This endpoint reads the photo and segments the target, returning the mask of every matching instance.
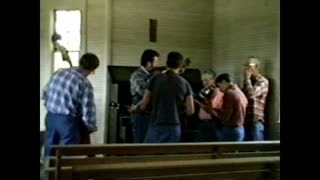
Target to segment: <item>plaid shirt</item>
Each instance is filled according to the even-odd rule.
[[[130,88],[131,94],[132,96],[139,95],[143,97],[149,81],[150,73],[142,66],[140,67],[134,71],[130,78]]]
[[[244,83],[244,91],[248,99],[248,106],[247,110],[246,121],[250,122],[254,122],[259,120],[263,122],[264,122],[264,110],[266,99],[268,92],[269,84],[268,80],[264,77],[263,76],[259,76],[254,79],[250,80],[245,80]]]
[[[97,131],[96,120],[96,109],[95,105],[93,92],[93,88],[90,82],[83,73],[82,69],[78,67],[74,67],[76,68],[71,68],[59,70],[54,74],[49,82],[44,89],[42,99],[46,100],[45,101],[45,106],[48,111],[55,114],[70,115],[74,117],[81,117],[87,127],[91,131]]]

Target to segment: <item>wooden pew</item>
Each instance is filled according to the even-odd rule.
[[[73,177],[85,180],[92,178],[121,179],[187,179],[222,178],[245,179],[264,179],[268,178],[276,179],[279,175],[275,174],[281,170],[279,170],[280,160],[280,156],[273,156],[269,157],[260,157],[240,158],[214,159],[192,160],[167,161],[153,162],[142,162],[122,163],[81,166],[74,166],[72,170],[73,172]]]
[[[162,163],[176,162],[181,161],[191,161],[197,163],[206,160],[213,160],[219,158],[234,158],[257,157],[280,156],[280,141],[264,141],[262,142],[226,142],[204,143],[189,143],[167,144],[117,144],[95,145],[83,145],[61,146],[55,146],[56,156],[51,164],[52,168],[49,168],[49,172],[55,173],[55,179],[69,179],[73,175],[80,174],[84,177],[82,172],[87,172],[90,176],[93,174],[99,174],[98,171],[94,171],[95,168],[104,167],[127,165],[130,166],[136,163],[140,163],[141,165],[152,162],[153,163],[160,163],[158,166]],[[71,158],[69,156],[88,155],[93,155],[91,154],[97,155],[102,154],[106,156],[102,157],[80,158],[81,157]],[[104,173],[110,170],[102,168]],[[89,170],[88,170],[84,167],[89,167]],[[196,174],[201,174],[201,172],[197,172]]]

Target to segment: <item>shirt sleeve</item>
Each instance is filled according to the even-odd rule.
[[[54,72],[49,81],[45,86],[43,89],[41,99],[43,100],[47,100],[48,95],[47,94],[47,93],[49,86],[50,83],[53,79],[58,73],[59,72],[62,70],[56,70],[58,71]]]
[[[93,87],[88,85],[86,86],[85,86],[83,95],[81,100],[82,106],[82,111],[83,115],[82,119],[87,127],[90,131],[97,131],[96,118],[96,108],[94,100]]]
[[[232,95],[233,94],[227,93],[225,93],[223,97],[222,113],[221,111],[220,116],[219,118],[223,121],[227,121],[231,119],[230,118],[234,110],[233,103],[234,105],[234,99]]]
[[[253,85],[251,80],[244,80],[244,91],[246,94],[248,98],[253,98],[257,97],[261,95],[267,91],[268,91],[268,81],[266,80],[262,80],[258,81]]]
[[[189,96],[193,96],[193,93],[191,85],[186,81],[186,97]]]
[[[155,78],[156,77],[158,76],[156,75],[152,76],[148,81],[147,85],[147,89],[151,92],[153,91]]]
[[[148,86],[148,82],[143,75],[141,75],[138,73],[133,76],[131,81],[134,88],[135,92],[142,96],[144,96],[145,90],[146,90]]]

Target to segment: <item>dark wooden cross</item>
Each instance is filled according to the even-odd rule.
[[[157,38],[157,20],[155,19],[150,19],[149,28],[149,34],[150,42],[156,42]]]

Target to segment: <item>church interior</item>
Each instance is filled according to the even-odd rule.
[[[48,138],[47,107],[44,100],[40,99],[40,179],[47,179],[193,179],[280,179],[280,1],[275,0],[114,0],[40,0],[40,96],[54,74],[60,70],[82,66],[80,59],[87,53],[94,53],[99,59],[99,65],[87,78],[93,88],[97,130],[88,136],[89,144],[58,144],[54,147],[55,155],[46,158],[44,151]],[[132,74],[142,65],[140,61],[143,52],[148,49],[154,50],[159,54],[157,70],[162,72],[167,69],[170,52],[179,52],[188,63],[180,76],[189,84],[194,94],[200,94],[203,87],[203,72],[209,69],[213,70],[217,76],[226,73],[232,77],[232,83],[243,89],[245,63],[252,57],[259,60],[259,72],[268,80],[268,90],[263,111],[263,140],[231,142],[224,141],[200,142],[195,140],[199,130],[200,120],[198,116],[201,106],[194,105],[194,113],[181,121],[181,137],[177,143],[135,143],[134,136],[135,130],[131,112],[129,108],[133,103],[131,90],[132,86]],[[220,81],[216,78],[215,84]]]

